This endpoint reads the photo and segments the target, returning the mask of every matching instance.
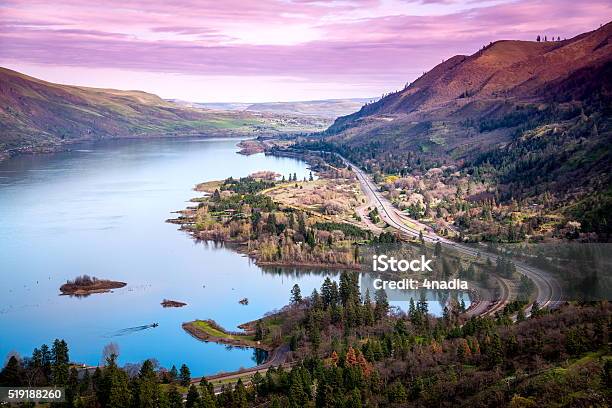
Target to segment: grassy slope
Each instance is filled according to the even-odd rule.
[[[283,132],[320,130],[323,124],[311,119],[299,119],[278,115],[196,109],[178,105],[164,100],[155,95],[139,91],[126,91],[80,87],[55,84],[36,79],[4,68],[0,68],[0,152],[34,151],[54,148],[64,143],[73,141],[123,137],[145,137],[199,135],[223,136],[228,135],[253,135]]]

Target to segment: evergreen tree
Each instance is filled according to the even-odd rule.
[[[287,223],[289,228],[293,229],[295,226],[295,218],[293,212],[290,212],[288,216],[287,217]]]
[[[382,289],[378,289],[375,293],[375,303],[374,315],[376,320],[379,320],[384,317],[388,314],[389,305],[386,292]]]
[[[171,385],[168,390],[168,394],[169,408],[183,408],[183,399],[181,393],[180,393],[175,385]]]
[[[442,253],[442,246],[440,242],[438,242],[440,241],[436,242],[434,250],[434,255],[437,257],[441,255]]]
[[[214,389],[211,384],[201,384],[201,392],[200,390],[201,399],[200,408],[215,408],[217,407],[214,393]]]
[[[101,385],[99,392],[99,400],[102,406],[113,407],[126,407],[130,406],[131,398],[128,381],[128,377],[126,372],[118,368],[116,362],[117,354],[111,354],[106,361],[106,365],[102,372]]]
[[[79,394],[79,374],[76,368],[72,367],[68,376],[68,381],[66,384],[66,402],[68,406],[74,406]]]
[[[364,324],[369,326],[373,324],[374,322],[374,313],[372,309],[372,307],[369,289],[366,289],[366,291],[363,304],[363,310]]]
[[[536,301],[533,302],[531,310],[531,318],[535,318],[539,316],[540,312],[540,308],[539,304],[536,299]]]
[[[189,386],[191,379],[190,375],[191,375],[189,368],[184,364],[181,365],[179,377],[180,383],[183,386]]]
[[[263,340],[264,334],[264,330],[260,320],[258,320],[256,324],[256,326],[254,338],[255,341],[259,341]]]
[[[313,291],[310,298],[311,298],[311,302],[312,308],[313,310],[317,310],[322,309],[323,305],[322,306],[322,301],[320,296],[316,289],[313,289]]]
[[[157,375],[154,370],[153,363],[147,359],[143,364],[140,370],[136,384],[136,394],[134,397],[136,406],[144,408],[156,408],[159,404],[159,395],[160,393]]]
[[[185,408],[194,408],[199,407],[200,403],[200,396],[196,386],[193,384],[189,387],[186,399]]]
[[[276,235],[277,233],[277,226],[276,217],[274,213],[271,213],[268,215],[266,227],[269,233]]]
[[[19,386],[23,384],[23,370],[19,361],[15,355],[12,355],[9,359],[5,367],[0,372],[0,386]]]
[[[172,365],[171,370],[170,368],[169,375],[172,383],[178,379],[178,371],[175,365]]]
[[[241,379],[239,378],[236,384],[233,394],[232,398],[233,402],[233,408],[247,408],[248,406],[247,396],[247,392],[245,387]]]
[[[52,361],[51,365],[52,371],[52,378],[53,384],[59,386],[64,385],[67,383],[69,375],[69,364],[68,347],[65,341],[63,340],[56,339],[53,344],[51,352],[52,356]]]
[[[281,408],[281,403],[279,397],[275,395],[272,399],[272,401],[270,407],[271,408]]]
[[[290,301],[292,305],[296,305],[302,302],[302,299],[301,290],[298,284],[297,283],[292,286]]]
[[[337,295],[338,294],[333,292],[338,289],[335,289],[330,277],[326,277],[321,287],[321,297],[324,307],[327,308],[331,305],[335,303]]]

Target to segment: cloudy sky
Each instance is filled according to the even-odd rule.
[[[374,96],[400,88],[442,60],[457,54],[470,54],[491,41],[502,39],[533,40],[538,34],[566,38],[596,28],[612,19],[612,2],[608,0],[493,0],[489,1],[419,0],[349,0],[329,1],[307,0],[102,0],[24,1],[0,0],[0,65],[53,82],[124,89],[139,89],[153,92],[163,97],[199,101],[275,101]]]

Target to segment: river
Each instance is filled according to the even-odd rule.
[[[68,342],[71,360],[92,365],[100,364],[103,346],[111,342],[118,344],[121,363],[132,363],[153,357],[164,367],[186,363],[195,376],[256,365],[254,350],[227,347],[194,339],[182,330],[181,322],[211,318],[229,329],[235,329],[237,324],[255,319],[288,303],[290,288],[297,282],[305,295],[320,285],[326,271],[262,270],[245,257],[219,246],[195,242],[175,225],[163,222],[196,195],[193,186],[202,181],[245,176],[258,170],[270,170],[287,175],[295,172],[299,178],[309,175],[306,163],[292,158],[281,158],[262,155],[247,156],[237,155],[236,139],[177,140],[159,139],[103,142],[81,145],[68,152],[15,158],[0,164],[0,358],[14,352],[29,357],[33,348],[61,337]],[[114,292],[81,298],[59,296],[59,286],[67,280],[82,274],[128,282],[127,286]],[[159,303],[165,298],[187,302],[187,307],[163,309]],[[238,303],[244,296],[250,300],[247,307]],[[158,322],[159,327],[141,327]]]

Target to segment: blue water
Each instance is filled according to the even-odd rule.
[[[188,364],[194,374],[206,374],[255,365],[253,349],[227,350],[225,346],[197,341],[182,330],[180,323],[198,318],[212,318],[230,329],[287,303],[292,285],[297,281],[307,292],[320,285],[321,275],[308,273],[298,276],[267,274],[244,257],[229,250],[195,242],[175,225],[165,223],[172,211],[184,208],[189,199],[197,195],[192,189],[196,183],[208,180],[245,176],[257,170],[273,170],[284,174],[295,173],[300,177],[308,175],[307,164],[294,159],[269,157],[261,155],[247,157],[236,154],[236,140],[179,141],[151,140],[116,142],[81,146],[75,151],[50,155],[20,157],[0,164],[0,358],[13,351],[29,356],[33,348],[61,337],[69,343],[71,360],[98,365],[104,345],[114,342],[118,345],[122,362],[137,362],[153,356],[164,366]],[[59,286],[67,280],[82,274],[124,281],[129,285],[112,293],[78,298],[57,295]],[[159,303],[164,297],[189,303],[187,307],[163,309]],[[158,322],[160,327],[124,332],[120,330]],[[248,307],[237,303],[243,297],[250,298]]]
[[[255,365],[254,351],[201,342],[183,331],[180,323],[196,319],[212,319],[229,329],[287,304],[291,287],[298,282],[305,295],[320,285],[326,273],[288,270],[265,271],[235,252],[212,244],[196,243],[175,225],[165,223],[173,211],[183,209],[197,193],[192,190],[195,184],[203,181],[244,176],[259,170],[272,170],[283,174],[296,173],[299,179],[309,174],[306,163],[290,158],[267,157],[261,154],[248,157],[236,154],[236,140],[173,140],[119,141],[79,146],[70,152],[16,158],[0,164],[0,359],[12,352],[30,356],[33,348],[62,337],[69,343],[71,361],[95,365],[101,362],[102,348],[112,341],[119,347],[120,363],[131,363],[154,357],[164,367],[186,363],[194,375],[211,374]],[[127,287],[109,293],[80,298],[60,296],[58,288],[67,280],[82,274],[128,282]],[[159,303],[165,298],[187,302],[187,307],[163,309]],[[247,307],[237,303],[243,297],[250,299]],[[439,314],[440,306],[432,302],[431,311]],[[157,328],[141,328],[154,322],[160,323]]]

